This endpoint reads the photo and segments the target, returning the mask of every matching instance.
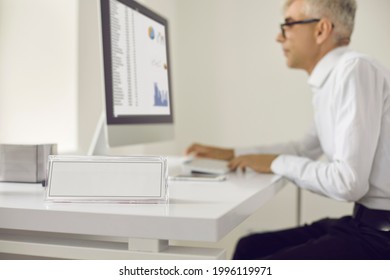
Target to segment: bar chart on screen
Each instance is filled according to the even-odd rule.
[[[155,84],[154,82],[154,106],[161,107],[167,107],[168,105],[168,91],[166,90],[161,90],[156,82]]]

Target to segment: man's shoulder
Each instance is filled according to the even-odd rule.
[[[371,56],[360,52],[348,49],[340,56],[340,57],[338,62],[336,66],[336,69],[343,71],[343,68],[348,67],[358,68],[361,67],[379,68],[383,69],[385,68],[381,63]]]
[[[346,73],[354,73],[352,72],[359,73],[369,71],[374,71],[378,75],[383,75],[386,80],[390,82],[390,69],[382,63],[373,57],[367,54],[352,50],[347,49],[340,57],[335,67],[335,74],[345,76]]]
[[[345,63],[357,61],[364,61],[371,62],[373,61],[373,57],[372,59],[369,55],[356,51],[347,49],[340,58],[339,63]]]

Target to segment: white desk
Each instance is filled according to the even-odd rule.
[[[225,258],[224,249],[190,248],[170,246],[168,240],[179,240],[217,242],[241,223],[277,193],[283,185],[283,181],[271,175],[263,175],[250,172],[245,174],[229,174],[227,181],[207,183],[183,182],[172,181],[169,185],[170,201],[168,205],[99,204],[65,203],[50,203],[44,201],[44,188],[39,185],[31,184],[0,183],[0,253],[27,255],[58,258],[83,259],[216,259]],[[181,159],[169,159],[170,173],[176,173]]]

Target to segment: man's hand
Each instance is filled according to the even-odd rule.
[[[230,149],[215,147],[198,144],[195,143],[190,146],[186,151],[187,155],[191,154],[197,157],[210,158],[215,159],[226,160],[231,161],[234,157],[234,150]]]
[[[246,155],[237,157],[230,161],[229,166],[230,169],[235,170],[240,169],[244,172],[248,167],[259,173],[272,173],[271,169],[271,165],[274,159],[275,159],[279,156],[278,155],[270,154],[262,154],[258,155]]]

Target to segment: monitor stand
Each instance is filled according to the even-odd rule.
[[[102,112],[98,120],[87,154],[89,156],[102,156],[121,155],[136,154],[141,155],[145,153],[144,148],[138,144],[139,145],[132,145],[130,151],[129,148],[130,145],[115,146],[114,148],[110,147],[108,140],[105,112]]]
[[[105,120],[105,114],[102,112],[97,123],[93,136],[90,146],[89,146],[87,155],[89,156],[100,155],[109,155],[109,147],[107,142],[105,124],[104,126]]]

